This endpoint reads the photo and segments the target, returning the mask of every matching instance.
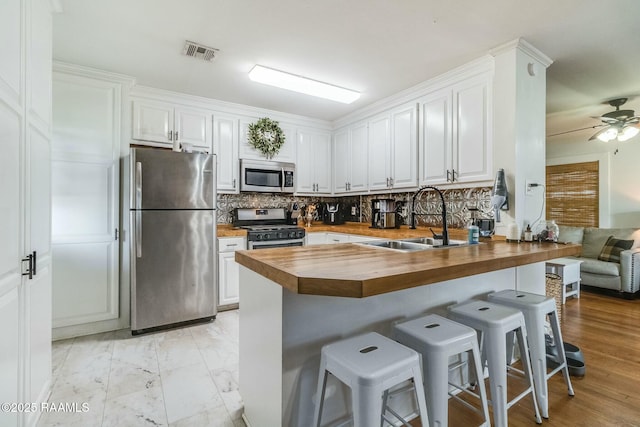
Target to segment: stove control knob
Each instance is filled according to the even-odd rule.
[[[277,236],[280,240],[281,239],[285,237],[285,233],[281,232],[279,232],[278,234],[277,232]]]
[[[265,233],[263,236],[263,240],[269,240],[271,237],[269,233]]]
[[[261,234],[257,234],[255,235],[256,239],[257,240],[262,240],[262,236]]]
[[[291,238],[295,238],[296,236],[296,235],[295,231],[293,231],[289,233],[289,237]]]
[[[299,238],[303,238],[304,236],[304,232],[302,231],[298,231],[297,233],[297,237]]]

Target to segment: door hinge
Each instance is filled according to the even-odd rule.
[[[116,241],[119,239],[119,232],[118,228],[115,228],[114,237]]]

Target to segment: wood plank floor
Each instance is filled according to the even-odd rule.
[[[585,426],[589,427],[616,426],[640,426],[640,300],[626,300],[582,291],[580,299],[569,299],[564,306],[562,316],[562,329],[564,341],[578,346],[584,354],[586,370],[585,377],[571,376],[575,397],[568,396],[566,386],[561,374],[554,375],[549,381],[549,419],[543,420],[543,426]],[[509,426],[536,426],[531,399],[526,397],[508,411]],[[477,426],[482,419],[457,403],[450,402],[449,426]],[[518,383],[512,388],[517,389]],[[416,421],[415,426],[421,425]]]

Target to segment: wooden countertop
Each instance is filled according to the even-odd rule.
[[[407,253],[353,243],[286,248],[236,251],[235,258],[237,262],[279,284],[290,291],[304,294],[361,298],[483,273],[579,254],[582,246],[574,244],[532,243],[508,243],[504,241],[491,241],[480,244],[448,249],[437,249]],[[420,229],[422,235],[429,235],[428,230]]]

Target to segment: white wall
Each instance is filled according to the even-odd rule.
[[[566,142],[560,143],[547,144],[547,164],[556,164],[600,160],[600,227],[640,227],[640,136],[625,142],[604,143],[599,141],[587,141],[588,137],[575,137]]]

